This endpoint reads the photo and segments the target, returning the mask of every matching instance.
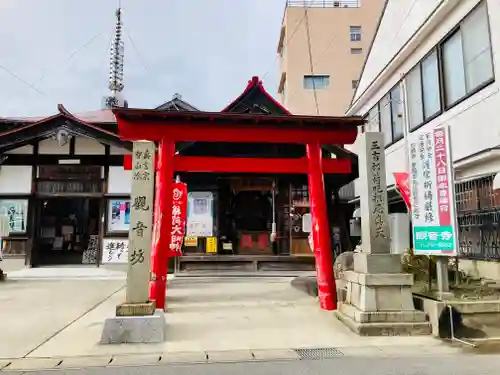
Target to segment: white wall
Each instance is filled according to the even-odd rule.
[[[495,74],[497,81],[444,113],[419,129],[428,130],[441,125],[450,125],[453,161],[458,161],[482,150],[500,145],[500,128],[498,121],[498,109],[500,105],[500,86],[498,82],[500,78],[500,32],[500,2],[495,0],[487,0],[488,5],[494,64],[497,68]],[[391,75],[384,80],[380,79],[373,85],[377,89],[367,95],[361,96],[350,114],[364,115],[442,39],[478,4],[481,0],[457,0],[453,9],[447,11],[446,16],[414,50],[407,59],[402,59]],[[394,183],[392,172],[407,171],[404,138],[386,149],[388,184]],[[366,77],[374,76],[373,71],[379,69],[383,64],[384,57],[376,51],[377,47],[386,52],[389,47],[383,47],[383,38],[378,37],[378,45],[373,45],[373,52],[367,62]],[[435,6],[436,1],[432,0],[415,2],[426,3],[427,9],[420,8],[421,12],[415,13],[415,18],[410,14],[403,28],[415,26],[416,20],[422,20],[422,13],[429,13]],[[392,13],[386,13],[383,22],[395,22],[393,32],[399,29],[393,16],[398,13],[394,9]],[[389,6],[395,7],[396,2],[407,3],[407,0],[390,0]],[[481,168],[468,168],[473,173],[482,174]],[[392,38],[387,37],[385,43],[391,43]],[[465,174],[467,168],[462,168]],[[355,144],[352,151],[356,150]]]
[[[108,194],[131,194],[132,170],[124,170],[123,166],[109,166],[108,185]]]
[[[105,151],[105,146],[96,140],[85,137],[77,136],[75,139],[75,155],[104,155]]]
[[[0,168],[0,194],[31,194],[32,182],[32,166],[10,166],[2,165]]]
[[[70,151],[70,144],[69,142],[63,146],[60,146],[58,141],[51,138],[49,138],[39,142],[39,154],[44,154],[65,155],[69,155]]]
[[[26,145],[6,152],[6,154],[32,154],[33,152],[33,146],[31,145]]]
[[[131,152],[123,148],[117,147],[115,146],[111,146],[110,149],[110,154],[113,155],[119,155],[130,154]]]
[[[442,2],[442,0],[427,0],[423,1],[407,0],[389,0],[386,8],[377,33],[374,39],[365,67],[356,92],[356,98],[360,96],[375,78],[393,58],[409,39]]]

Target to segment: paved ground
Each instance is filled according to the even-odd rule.
[[[359,337],[348,330],[331,313],[320,310],[316,300],[290,286],[290,278],[271,277],[233,278],[177,278],[168,282],[167,342],[162,344],[136,345],[98,345],[105,318],[113,315],[115,308],[124,298],[123,279],[105,276],[103,281],[90,271],[74,271],[80,277],[72,277],[70,271],[64,270],[65,279],[53,282],[47,271],[37,279],[26,272],[15,280],[0,285],[0,320],[2,326],[0,345],[0,368],[9,369],[67,368],[73,367],[170,362],[195,362],[241,360],[297,359],[297,353],[290,349],[305,348],[336,348],[346,355],[380,356],[387,355],[450,355],[461,353],[460,349],[450,347],[430,337],[391,337],[373,338]]]
[[[461,357],[443,357],[429,358],[425,357],[373,358],[343,357],[318,361],[285,361],[229,363],[222,363],[195,365],[177,365],[130,367],[126,368],[120,367],[97,368],[77,370],[62,370],[28,372],[27,374],[40,375],[57,375],[62,373],[70,375],[167,375],[250,375],[258,374],[273,375],[388,375],[497,375],[500,356],[463,356]],[[10,372],[10,374],[20,374],[20,372]]]

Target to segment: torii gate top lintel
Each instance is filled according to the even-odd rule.
[[[221,112],[165,112],[147,109],[116,108],[113,111],[117,119],[120,139],[131,141],[145,140],[160,141],[165,138],[177,142],[244,142],[285,143],[306,144],[310,143],[329,144],[353,144],[357,136],[357,127],[363,124],[364,120],[359,116],[344,117],[258,114],[252,113],[248,114]]]

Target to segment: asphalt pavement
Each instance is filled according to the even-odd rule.
[[[500,362],[500,356],[496,355],[462,355],[464,356],[379,358],[367,357],[338,357],[333,359],[315,360],[255,362],[223,363],[183,365],[150,366],[132,367],[113,367],[70,370],[32,371],[24,374],[37,375],[159,375],[252,375],[258,374],[273,375],[426,375],[489,375],[498,374],[498,369]],[[1,375],[18,375],[24,373],[3,371]]]

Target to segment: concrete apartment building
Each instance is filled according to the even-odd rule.
[[[498,124],[498,109],[500,105],[500,85],[496,79],[499,74],[500,60],[500,2],[496,0],[389,0],[380,23],[348,115],[363,115],[368,120],[364,130],[384,132],[387,176],[390,212],[403,212],[407,209],[394,192],[394,172],[408,172],[408,135],[421,130],[430,130],[439,126],[449,125],[455,180],[456,211],[458,220],[461,266],[469,272],[495,279],[500,278],[500,195],[500,128]]]
[[[280,79],[278,91],[281,103],[294,114],[343,115],[350,103],[375,32],[377,24],[386,0],[287,0],[282,23],[281,33],[278,45],[278,52],[280,56]],[[319,108],[316,108],[316,95]]]

